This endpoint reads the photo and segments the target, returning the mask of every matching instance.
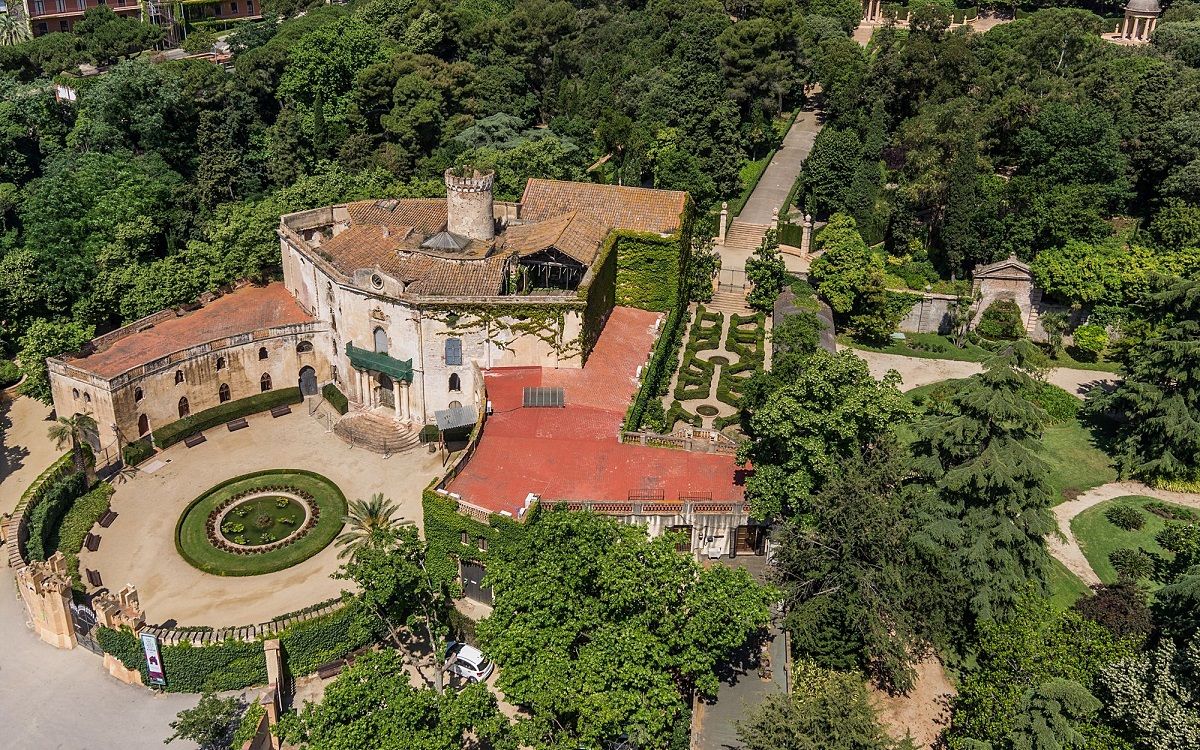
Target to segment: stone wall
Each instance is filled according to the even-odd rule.
[[[898,331],[910,333],[946,333],[950,327],[950,312],[954,303],[958,298],[952,295],[929,293],[921,294],[922,300],[912,307],[898,325]],[[907,294],[913,294],[913,292],[903,292]]]

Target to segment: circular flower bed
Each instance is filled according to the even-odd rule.
[[[699,405],[696,410],[697,414],[708,417],[715,416],[720,412],[717,408],[710,405]]]
[[[301,562],[328,546],[340,531],[346,510],[346,500],[336,485],[322,475],[300,470],[272,470],[233,478],[208,490],[188,506],[176,526],[176,548],[183,558],[200,570],[219,575],[254,575],[278,571]]]

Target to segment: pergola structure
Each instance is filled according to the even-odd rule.
[[[1155,29],[1162,9],[1159,0],[1130,0],[1125,7],[1125,18],[1117,37],[1124,39],[1142,41],[1149,41],[1151,35]]]

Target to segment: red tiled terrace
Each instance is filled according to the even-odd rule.
[[[741,502],[744,498],[744,473],[729,456],[618,443],[617,435],[636,389],[636,369],[646,361],[655,339],[654,327],[658,314],[619,306],[614,310],[584,369],[500,368],[486,372],[486,386],[493,407],[474,455],[447,488],[470,503],[493,512],[507,511],[515,515],[530,492],[541,496],[543,504],[569,500],[626,502],[632,493],[662,491],[668,501],[687,495],[710,493],[714,502]],[[566,408],[522,408],[522,389],[527,386],[564,387]]]

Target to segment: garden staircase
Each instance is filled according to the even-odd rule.
[[[1032,335],[1038,328],[1040,324],[1040,314],[1039,310],[1042,300],[1042,289],[1035,288],[1032,293],[1030,301],[1031,303],[1030,311],[1026,323],[1026,331]]]
[[[411,425],[397,421],[388,414],[380,414],[368,411],[352,411],[340,418],[334,426],[334,434],[354,447],[361,447],[376,453],[387,455],[409,451],[420,445],[419,431]]]
[[[724,267],[744,270],[745,259],[750,257],[761,243],[770,225],[744,222],[734,219],[727,231],[724,244],[719,248]]]
[[[703,303],[706,310],[722,312],[727,316],[731,314],[748,315],[752,312],[747,304],[745,294],[741,292],[721,291],[715,291],[710,302]]]

